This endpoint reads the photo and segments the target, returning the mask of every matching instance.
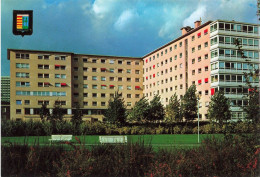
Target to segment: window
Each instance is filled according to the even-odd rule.
[[[122,81],[122,77],[118,77],[118,81],[122,82],[120,81]]]
[[[192,75],[195,75],[195,70],[192,70]]]
[[[207,59],[208,59],[208,54],[205,54],[204,58]]]
[[[130,82],[131,82],[131,78],[127,78],[127,81]]]
[[[135,78],[135,82],[139,82],[139,78]]]
[[[17,81],[16,83],[16,87],[30,87],[30,82],[23,82]]]
[[[92,63],[97,63],[97,60],[96,59],[92,59]]]
[[[140,98],[140,94],[135,94],[135,98]]]
[[[180,88],[181,89],[183,89],[183,85],[181,83]]]
[[[208,47],[208,42],[205,42],[204,45],[204,47]]]
[[[192,53],[196,52],[195,51],[195,47],[192,48]]]
[[[201,50],[201,45],[199,45],[198,48],[198,50]]]
[[[97,97],[97,93],[92,93],[92,97]]]
[[[182,53],[178,54],[181,56],[178,57],[182,58]]]
[[[180,67],[181,69],[183,66],[181,62]]]
[[[206,66],[205,69],[205,71],[208,71],[208,66]]]
[[[195,36],[192,36],[192,41],[196,40],[195,39]]]
[[[106,59],[105,61],[105,59],[101,59],[101,63],[104,64],[105,64]]]
[[[101,93],[101,97],[104,98],[106,97],[106,94],[105,93]]]
[[[95,81],[97,80],[97,76],[92,76],[92,80],[96,80]]]
[[[139,62],[137,61],[136,60],[135,65],[139,65]]]
[[[127,106],[131,106],[131,102],[127,102]]]
[[[106,81],[106,77],[102,76],[101,77],[101,81]]]
[[[92,89],[97,89],[98,88],[97,85],[92,85]]]
[[[83,104],[83,106],[88,106],[88,102],[84,101]]]
[[[30,100],[24,100],[24,104],[26,105],[30,105]]]
[[[106,102],[101,102],[101,106],[106,106]]]
[[[26,73],[16,72],[16,77],[19,78],[29,78],[29,73]]]
[[[123,69],[118,69],[118,73],[123,73]]]
[[[127,90],[131,90],[131,86],[127,86]]]
[[[110,68],[109,71],[110,73],[114,73],[114,69],[112,68]]]
[[[109,60],[109,64],[114,64],[114,60]]]
[[[127,94],[127,98],[131,98],[131,94]]]
[[[198,71],[198,73],[201,73],[201,68],[199,68]]]
[[[127,65],[131,65],[131,61],[127,61]]]
[[[179,45],[179,47],[182,47],[182,42],[180,42]]]
[[[16,68],[20,68],[29,69],[30,67],[30,65],[26,63],[16,63]]]
[[[97,72],[97,68],[92,68],[92,72]]]
[[[93,101],[92,104],[92,106],[97,106],[97,102],[95,101]]]
[[[83,67],[83,71],[86,72],[87,72],[88,68],[87,67]]]
[[[16,109],[16,114],[21,114],[21,109]]]
[[[78,71],[78,67],[74,67],[74,71]]]
[[[121,90],[123,90],[123,86],[122,85],[118,85],[118,89]]]
[[[26,54],[16,53],[16,59],[29,59],[29,54]]]
[[[110,82],[111,81],[114,81],[114,77],[109,77]]]
[[[135,70],[135,74],[140,74],[140,71],[139,70]]]
[[[74,80],[78,80],[78,76],[74,76],[74,78],[73,76]]]
[[[88,97],[88,93],[83,93],[83,97]]]
[[[195,59],[192,59],[192,64],[196,63],[195,62]]]
[[[88,60],[87,58],[83,58],[83,62],[85,63],[89,61]]]
[[[118,64],[122,64],[124,62],[122,60],[118,60]]]
[[[22,100],[16,100],[16,105],[22,105]]]
[[[83,80],[87,80],[88,78],[88,76],[83,76]]]
[[[202,61],[201,60],[201,57],[198,57],[198,62]]]

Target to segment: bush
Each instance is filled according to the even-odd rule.
[[[176,126],[173,128],[174,134],[180,134],[181,132],[181,128],[178,126]]]
[[[185,125],[181,131],[181,134],[192,134],[192,130],[191,127],[186,126]]]

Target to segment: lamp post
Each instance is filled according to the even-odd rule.
[[[197,95],[198,109],[198,144],[199,142],[199,106],[200,94]]]

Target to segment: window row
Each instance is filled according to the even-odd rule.
[[[249,90],[248,88],[236,87],[220,87],[219,90],[223,92],[225,94],[237,94],[241,95],[244,94],[248,94]]]
[[[16,68],[18,68],[29,69],[30,67],[31,66],[27,63],[16,63]]]
[[[107,95],[108,97],[108,94],[104,93],[93,93],[91,94],[87,93],[83,93],[83,97],[90,97],[90,94],[92,98],[96,98],[98,97],[102,98],[106,98]],[[126,98],[135,98],[133,97],[137,98],[140,98],[140,94],[126,94]],[[74,97],[78,97],[79,95],[79,93],[77,92],[75,92],[73,93]],[[109,98],[110,97],[114,97],[114,94],[109,94]],[[100,96],[98,95],[100,94]],[[122,95],[121,96],[122,98]]]
[[[204,45],[205,48],[208,47],[208,42],[205,42]],[[201,45],[198,45],[197,49],[198,51],[201,50]],[[194,46],[192,49],[192,53],[194,53],[196,49],[195,48]]]
[[[19,96],[66,96],[66,92],[59,92],[51,91],[53,92],[47,91],[16,91],[16,95]]]
[[[199,75],[202,71],[202,68],[198,68],[198,73]],[[204,69],[204,71],[208,71],[208,66],[205,66]],[[195,70],[192,70],[192,75],[195,75]]]
[[[17,81],[16,83],[16,87],[30,87],[30,82],[25,82]]]
[[[224,74],[215,74],[217,75],[212,75],[211,77],[211,81],[212,83],[217,82],[239,82],[243,83],[241,82],[246,82],[246,77],[245,79],[244,75],[240,75]],[[254,78],[251,75],[249,78],[249,82],[253,82],[257,83],[259,82],[259,78],[258,77]]]
[[[220,22],[218,23],[216,23],[210,26],[210,32],[213,32],[219,29],[220,30],[231,31],[238,32],[251,33],[258,34],[258,26],[237,24],[230,23],[226,22],[227,23]]]
[[[124,77],[108,77],[108,80],[111,81],[119,81],[119,82],[123,81],[123,78]],[[126,77],[128,78],[124,78],[124,80],[128,82],[132,82],[133,80],[133,78],[135,82],[140,82],[140,78],[134,78]],[[91,77],[92,81],[97,81],[99,80],[98,77],[99,76],[93,76]],[[107,77],[103,76],[100,76],[100,80],[103,81],[107,81]],[[73,76],[74,81],[75,80],[77,80],[80,78],[77,76]],[[83,76],[83,80],[88,80],[88,76]]]
[[[100,70],[97,68],[92,68],[92,70],[90,71],[95,72],[99,72],[97,71],[103,72],[107,72],[107,71],[111,73],[115,73],[115,69],[113,68],[108,68],[110,69],[104,68],[100,68]],[[123,73],[123,71],[124,69],[117,69],[117,73]],[[125,73],[131,74],[131,69],[127,69],[125,71],[127,72]],[[74,69],[73,67],[74,71],[79,71],[79,67],[74,67]],[[88,71],[88,67],[83,67],[82,69],[87,72]],[[135,74],[140,74],[140,70],[135,70]]]
[[[29,73],[17,72],[16,73],[16,78],[29,78],[30,76],[30,74]]]
[[[29,54],[17,53],[16,54],[16,59],[29,59]]]
[[[241,51],[230,49],[217,49],[212,51],[211,52],[211,58],[212,58],[220,56],[231,57],[242,58],[246,58],[259,59],[259,53],[256,51],[243,51],[243,54]]]
[[[104,64],[108,63],[111,64],[115,64],[116,59],[115,61],[115,59],[100,59],[100,64],[101,63]],[[82,58],[82,61],[88,63],[86,62],[94,63],[99,63],[98,60],[99,62],[99,59],[94,59]],[[118,64],[124,64],[125,61],[121,60],[117,60],[117,65]],[[79,58],[74,58],[73,60],[74,62],[78,62],[79,60]],[[126,61],[127,66],[128,65],[131,65],[132,61]],[[138,61],[133,62],[136,64],[134,65],[138,65],[141,63]]]
[[[215,62],[217,63],[212,63],[211,65],[211,69],[212,71],[218,69],[224,69],[241,70],[255,70],[259,69],[259,64],[248,63],[232,62]]]
[[[236,40],[238,41],[240,45],[245,46],[259,46],[259,41],[258,39],[246,38],[241,38],[226,36],[217,36],[211,39],[211,45],[218,44],[218,43],[225,44],[233,44],[235,45]]]

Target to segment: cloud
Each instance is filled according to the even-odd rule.
[[[204,5],[200,5],[188,18],[184,19],[183,24],[183,26],[189,26],[193,27],[194,26],[194,22],[198,20],[199,20],[205,16],[206,12],[206,6]]]
[[[93,4],[92,9],[94,13],[97,17],[102,19],[103,18],[114,9],[116,2],[116,0],[95,0]]]
[[[116,30],[120,30],[119,31],[124,29],[126,26],[130,24],[133,19],[137,16],[137,13],[133,10],[128,9],[128,10],[123,11],[117,20],[114,25]]]

